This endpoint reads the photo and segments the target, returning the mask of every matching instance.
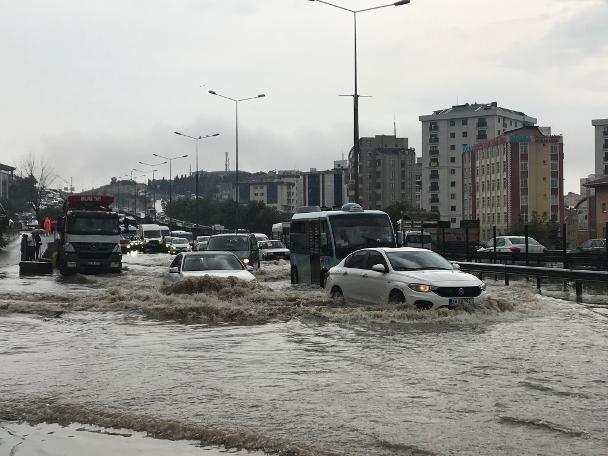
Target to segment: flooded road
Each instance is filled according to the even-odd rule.
[[[319,290],[290,287],[287,264],[265,264],[257,288],[196,295],[160,292],[169,257],[157,255],[125,257],[126,271],[120,276],[20,279],[13,264],[0,265],[0,420],[19,417],[62,424],[76,422],[130,429],[163,438],[203,441],[207,444],[306,455],[417,455],[480,454],[605,455],[608,448],[608,314],[602,309],[536,295],[525,284],[506,288],[490,283],[487,302],[475,310],[420,312],[399,308],[331,308]]]

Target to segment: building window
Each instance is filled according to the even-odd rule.
[[[558,179],[556,178],[551,178],[551,188],[554,189],[559,188],[558,183]]]
[[[455,121],[453,120],[452,119],[449,123],[450,126],[455,126]]]
[[[528,195],[522,195],[521,198],[521,206],[528,206]]]
[[[468,137],[468,132],[464,131],[462,133],[462,137],[464,138]]]
[[[450,186],[452,187],[456,187],[456,183],[455,181],[451,181]]]
[[[456,170],[455,169],[451,169],[450,172],[451,175],[455,175],[456,174]]]
[[[456,198],[456,194],[452,193],[451,195],[450,193],[450,199],[455,200]]]
[[[467,126],[468,124],[468,119],[462,119],[462,122],[461,122],[463,126]]]
[[[520,163],[520,170],[526,172],[528,171],[528,162],[526,161]]]
[[[555,161],[551,161],[551,171],[558,171],[558,163]]]
[[[528,188],[528,179],[526,178],[521,178],[521,185],[520,183],[521,188]]]
[[[450,157],[450,161],[451,163],[455,163],[456,162],[456,158],[454,157]]]
[[[455,132],[450,132],[450,138],[455,138]]]
[[[456,148],[456,146],[454,145],[450,145],[450,150],[454,151]]]
[[[437,206],[431,206],[431,212],[439,212],[439,207]]]
[[[457,222],[456,218],[451,218],[451,222],[452,224],[456,224]]]

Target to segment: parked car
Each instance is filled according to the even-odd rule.
[[[206,275],[216,277],[234,277],[248,282],[256,280],[252,273],[253,267],[249,266],[245,267],[240,260],[235,254],[228,252],[206,252],[195,252],[179,253],[171,263],[169,271],[171,275],[176,274],[176,276],[182,279],[190,277],[201,277]]]
[[[168,250],[170,254],[176,254],[182,252],[186,252],[191,251],[191,247],[187,239],[185,238],[173,237],[169,245],[168,246]]]
[[[260,256],[261,260],[274,260],[283,259],[288,260],[290,257],[290,250],[286,248],[284,244],[279,240],[268,240],[264,241],[259,241],[258,244],[260,252]]]
[[[580,246],[573,250],[572,253],[597,254],[606,254],[606,239],[591,239],[586,241]]]
[[[197,236],[197,237],[194,242],[193,250],[197,251],[201,251],[205,250],[210,236]]]
[[[220,234],[211,236],[206,247],[206,251],[226,251],[234,253],[243,263],[246,266],[260,267],[260,261],[259,250],[256,238],[253,234],[237,233],[239,234]]]
[[[336,302],[347,301],[365,304],[409,304],[423,310],[446,307],[451,308],[474,304],[485,289],[485,284],[473,275],[460,271],[458,265],[451,263],[438,254],[426,249],[405,247],[395,248],[362,249],[350,254],[336,266],[330,269],[326,281],[326,288],[330,297]]]
[[[525,240],[525,236],[498,236],[496,239],[496,251],[498,252],[525,253],[526,249]],[[528,236],[528,253],[543,253],[547,249],[533,238]],[[478,252],[493,252],[494,248],[494,240],[493,238],[485,242],[486,247],[479,248]]]

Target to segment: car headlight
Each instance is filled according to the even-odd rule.
[[[248,265],[250,261],[248,258],[244,258],[246,259],[243,259],[243,264]]]
[[[408,287],[414,291],[422,293],[428,293],[432,291],[432,287],[430,285],[424,284],[409,284]]]
[[[120,253],[121,251],[121,246],[120,244],[116,244],[112,252],[113,253]]]
[[[70,243],[65,243],[64,246],[64,252],[71,253],[75,253],[75,251],[74,246]]]
[[[483,291],[485,291],[487,286],[486,285],[483,281],[479,286],[479,288]]]

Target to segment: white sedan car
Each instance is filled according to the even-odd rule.
[[[169,271],[170,275],[183,279],[191,277],[213,276],[214,277],[234,277],[249,282],[255,280],[255,276],[249,272],[254,269],[250,266],[245,267],[238,258],[237,256],[230,252],[212,251],[203,251],[199,252],[186,252],[178,254],[171,263]]]
[[[525,253],[526,249],[524,236],[496,236],[496,251],[499,252],[516,253],[514,254]],[[532,237],[528,237],[528,253],[543,253],[547,249]],[[480,248],[477,252],[493,252],[494,244],[494,239],[492,238],[485,243],[487,247]]]
[[[460,271],[458,266],[452,264],[436,253],[425,249],[403,247],[405,248],[386,248],[364,249],[354,252],[337,265],[329,270],[326,283],[329,296],[335,301],[340,302],[344,300],[364,304],[391,304],[406,303],[423,310],[445,307],[450,308],[473,304],[485,290],[485,284],[475,276]]]

